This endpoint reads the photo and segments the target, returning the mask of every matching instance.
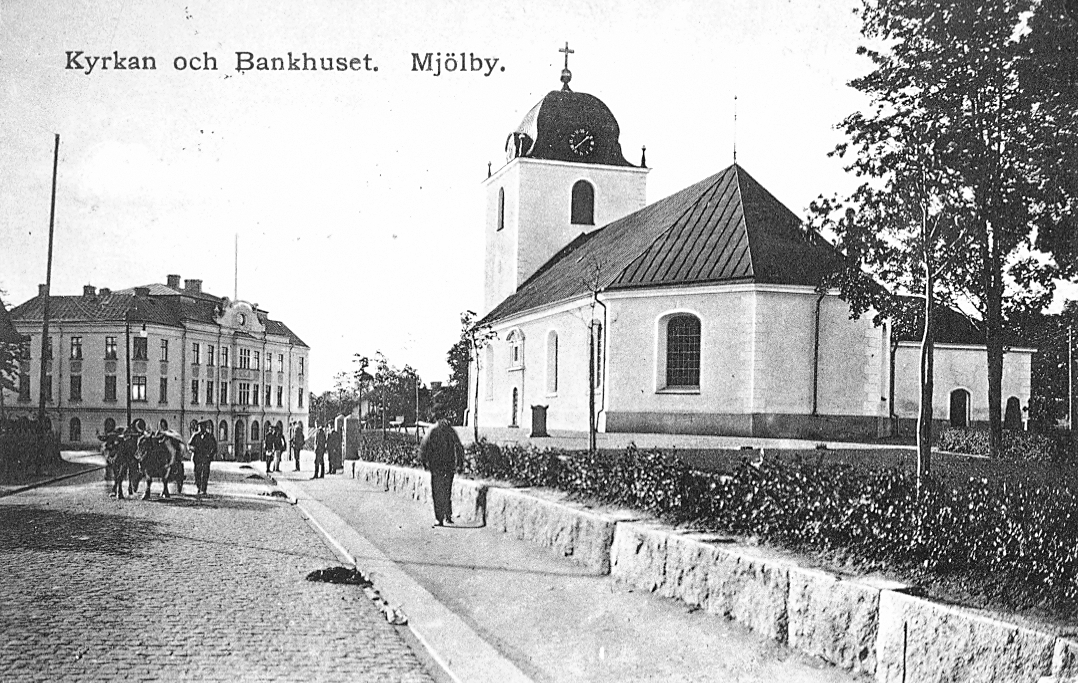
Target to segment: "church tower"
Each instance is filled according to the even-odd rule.
[[[486,180],[485,276],[484,313],[495,307],[573,240],[640,208],[646,204],[646,167],[632,165],[623,156],[619,140],[620,128],[610,109],[593,95],[571,91],[567,56],[572,52],[566,43],[561,90],[551,91],[527,113],[518,127],[506,139],[506,164]]]

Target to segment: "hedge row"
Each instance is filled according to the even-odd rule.
[[[1075,442],[1064,432],[1054,432],[1040,433],[1009,430],[1005,430],[1003,434],[1001,460],[1008,462],[1030,462],[1055,463],[1074,462],[1077,458]],[[948,428],[940,431],[936,437],[936,447],[950,452],[985,456],[989,456],[989,431],[982,429],[964,429]]]
[[[750,455],[730,474],[696,471],[668,452],[630,448],[620,453],[593,455],[480,443],[468,451],[464,474],[532,486],[553,487],[596,500],[640,510],[699,529],[754,537],[795,550],[835,552],[855,559],[864,569],[891,568],[921,577],[957,579],[969,589],[983,594],[990,604],[1011,609],[1050,604],[1057,613],[1073,614],[1078,602],[1078,496],[1069,487],[1026,481],[994,481],[973,477],[960,486],[950,482],[928,482],[923,504],[917,505],[914,476],[897,468],[870,470],[843,463],[824,463],[808,458],[786,460]],[[363,459],[418,467],[414,444],[376,438],[366,442]]]

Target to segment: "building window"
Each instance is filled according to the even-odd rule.
[[[223,443],[227,442],[228,438],[228,426],[227,421],[221,420],[219,424],[219,442]]]
[[[260,425],[257,420],[253,420],[251,424],[251,441],[256,442],[260,440]]]
[[[147,380],[146,376],[132,376],[131,393],[131,400],[134,402],[147,402]]]
[[[115,431],[116,425],[114,418],[107,418],[104,422],[104,429],[105,433],[110,433]]]
[[[219,392],[219,403],[226,406],[229,402],[229,384],[226,382],[221,382]]]
[[[82,340],[82,336],[71,336],[70,360],[83,360]]]
[[[105,382],[104,387],[104,401],[111,402],[115,402],[117,399],[117,384],[115,375],[106,375],[104,378]]]
[[[31,344],[28,340],[19,345],[20,358],[23,360],[31,360]]]
[[[509,346],[509,368],[519,368],[523,366],[523,334],[518,330],[514,330],[508,335],[507,339]]]
[[[241,348],[239,351],[239,369],[251,369],[251,350],[246,348]]]
[[[70,383],[69,390],[69,397],[71,402],[80,402],[82,399],[82,377],[78,375],[74,375],[69,377]]]
[[[206,399],[205,404],[210,405],[214,403],[214,389],[215,383],[211,380],[206,380]]]
[[[238,402],[241,405],[248,405],[250,402],[250,383],[244,382],[239,383]]]
[[[107,360],[117,360],[117,354],[116,337],[112,336],[107,336],[105,339],[105,354],[104,358]]]
[[[558,390],[558,335],[556,331],[552,330],[547,335],[546,359],[547,357],[546,372],[546,390],[548,394],[555,394]]]
[[[207,366],[214,366],[215,362],[214,347],[213,345],[207,345],[207,352],[206,356],[207,360]]]
[[[159,402],[161,404],[166,404],[168,401],[168,377],[160,377],[159,380],[159,389],[160,387]]]
[[[279,371],[283,371],[285,366],[284,365],[284,360],[283,362],[284,357],[283,354],[278,354],[278,365]]]
[[[192,363],[195,365],[200,365],[201,361],[201,351],[200,344],[196,342],[192,344]]]
[[[133,360],[148,360],[148,338],[137,336],[133,338]]]
[[[51,374],[47,374],[45,377],[44,392],[45,398],[45,402],[50,403],[53,401],[53,384],[52,379],[53,379]]]
[[[258,406],[259,404],[259,400],[260,396],[259,391],[259,385],[255,384],[252,387],[252,391],[251,396],[253,405]]]
[[[964,428],[969,426],[970,420],[970,393],[966,390],[961,388],[957,388],[950,393],[949,418],[950,426],[954,428]]]
[[[270,385],[266,385],[265,388],[264,405],[268,407],[271,405],[272,393],[272,388]],[[279,399],[280,397],[280,387],[278,387]],[[277,404],[280,405],[280,399]]]
[[[283,407],[283,387],[278,386],[277,391],[277,399],[276,403],[277,407]]]
[[[160,361],[165,362],[169,361],[169,341],[166,339],[162,339],[160,343]]]
[[[305,358],[301,357],[298,359],[299,365],[299,375],[301,378],[304,374],[305,366]]]
[[[266,370],[268,371],[272,371],[272,353],[267,353],[266,356]]]
[[[303,387],[298,388],[298,407],[303,409],[304,392]]]
[[[486,374],[486,389],[485,394],[488,401],[494,400],[494,350],[492,346],[487,346],[485,350],[486,361],[483,369]]]
[[[221,367],[229,367],[230,363],[230,347],[221,347],[220,351],[221,355]]]
[[[20,373],[19,378],[19,395],[18,400],[21,402],[29,402],[31,399],[31,394],[30,379],[28,373]]]
[[[191,380],[191,388],[190,403],[196,406],[199,402],[199,380]]]
[[[700,380],[701,346],[701,328],[700,319],[693,315],[685,314],[677,314],[663,319],[660,323],[660,348],[659,359],[662,364],[659,388],[698,389]]]
[[[44,360],[49,360],[53,359],[53,348],[52,337],[44,338],[44,348],[42,356]]]
[[[580,180],[575,183],[572,189],[571,210],[571,223],[575,225],[594,225],[594,188],[588,181]]]
[[[253,354],[252,369],[258,371],[260,364],[260,352],[256,351]]]
[[[592,327],[594,338],[594,386],[597,387],[602,383],[603,371],[603,328],[601,323],[595,322]]]
[[[81,441],[81,422],[78,417],[74,417],[70,420],[69,427],[69,442],[77,442]]]
[[[504,227],[505,213],[505,195],[504,188],[499,188],[498,196],[497,219],[497,230],[501,231]]]

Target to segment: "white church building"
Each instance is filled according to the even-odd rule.
[[[600,431],[860,439],[889,434],[896,424],[916,420],[918,403],[917,343],[893,337],[890,323],[875,327],[869,315],[852,321],[848,304],[835,294],[819,295],[815,287],[837,254],[825,240],[805,230],[798,218],[737,163],[649,206],[646,200],[647,168],[624,159],[616,118],[599,98],[570,90],[568,68],[562,72],[563,89],[549,92],[507,138],[507,163],[486,180],[484,313],[476,328],[495,333],[473,359],[468,417],[480,426],[532,428],[532,406],[544,406],[548,430],[587,431],[591,405]],[[935,417],[942,422],[963,426],[988,420],[985,347],[966,337],[937,346]],[[1029,399],[1031,349],[1013,349],[1005,356],[1004,401],[1021,422]]]

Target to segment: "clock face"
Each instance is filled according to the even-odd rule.
[[[580,127],[568,135],[568,144],[572,153],[578,157],[585,158],[591,155],[595,148],[596,142],[594,134],[586,128]]]

